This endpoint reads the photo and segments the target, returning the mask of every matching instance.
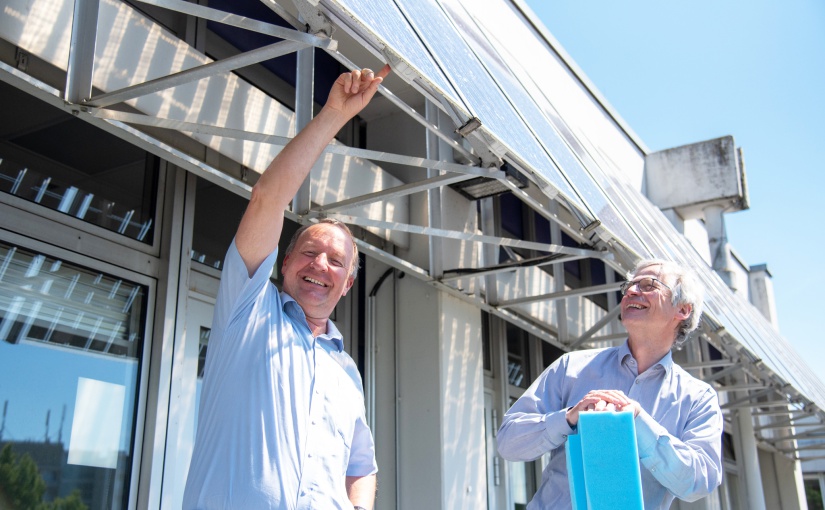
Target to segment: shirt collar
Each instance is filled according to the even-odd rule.
[[[298,303],[289,295],[281,291],[282,308],[285,313],[291,316],[296,320],[300,321],[308,325],[305,313]],[[333,321],[327,319],[327,332],[316,337],[320,339],[331,341],[339,353],[343,350],[343,337]]]
[[[659,365],[665,370],[665,373],[669,375],[672,369],[673,362],[672,357],[672,352],[670,349],[660,360],[651,367],[652,368]],[[629,348],[627,339],[622,345],[618,347],[618,362],[620,366],[624,363],[627,357],[629,357],[635,360]]]

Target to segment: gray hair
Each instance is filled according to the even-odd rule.
[[[678,325],[675,340],[675,346],[680,347],[686,342],[688,335],[698,327],[703,310],[704,304],[703,300],[704,290],[695,272],[691,269],[672,261],[657,259],[646,259],[638,262],[633,270],[628,276],[628,280],[632,280],[641,270],[653,266],[661,266],[660,275],[671,288],[673,306],[690,305],[692,314]]]
[[[350,267],[348,276],[354,278],[356,277],[360,266],[359,251],[352,233],[346,224],[336,219],[328,218],[322,218],[319,222],[307,224],[300,227],[293,235],[283,255],[288,256],[293,250],[300,236],[310,228],[317,225],[326,224],[335,226],[345,232],[351,241],[353,258]]]

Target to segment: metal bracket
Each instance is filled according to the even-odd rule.
[[[17,69],[21,71],[25,72],[27,71],[29,54],[23,50],[17,47],[15,54],[15,60]]]
[[[317,8],[319,0],[293,0],[293,3],[299,12],[299,18],[306,26],[306,32],[318,36],[323,35],[330,39],[335,29],[330,19],[322,12]]]

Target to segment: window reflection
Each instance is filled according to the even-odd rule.
[[[198,179],[196,195],[196,203],[191,256],[191,260],[219,269],[230,245],[247,204],[247,200],[210,182],[203,179]],[[220,203],[220,208],[214,205]]]
[[[151,243],[153,239],[154,209],[158,172],[158,160],[144,151],[109,134],[10,85],[0,82],[0,122],[16,128],[0,141],[0,191],[4,192],[143,242]]]
[[[146,290],[142,286],[114,277],[82,268],[52,257],[0,243],[0,401],[3,411],[0,427],[0,465],[19,472],[32,471],[31,508],[42,502],[73,504],[72,508],[127,508],[140,351],[143,337]],[[13,489],[7,480],[0,484],[0,501]]]
[[[523,388],[527,388],[531,382],[530,377],[529,363],[530,363],[527,334],[519,328],[507,322],[506,331],[508,380],[511,385]]]

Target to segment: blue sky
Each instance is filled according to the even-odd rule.
[[[751,209],[725,215],[729,242],[747,265],[766,263],[773,276],[779,325],[782,333],[815,370],[825,366],[825,346],[819,314],[823,282],[823,221],[825,170],[825,3],[820,0],[795,0],[780,2],[734,0],[722,1],[695,0],[686,2],[592,0],[588,2],[525,0],[529,6],[617,112],[653,151],[731,134],[743,150]]]

